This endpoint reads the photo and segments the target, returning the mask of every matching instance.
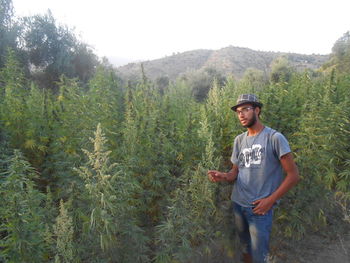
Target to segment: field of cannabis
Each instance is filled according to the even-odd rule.
[[[280,77],[258,89],[247,79],[238,82],[228,78],[222,86],[214,81],[205,101],[199,102],[194,99],[191,89],[183,80],[173,83],[160,92],[146,77],[135,86],[121,86],[110,68],[100,67],[86,87],[81,86],[77,80],[61,77],[56,92],[40,88],[27,80],[14,54],[10,52],[1,73],[0,124],[1,135],[0,222],[1,229],[0,258],[1,262],[216,262],[235,259],[239,251],[232,222],[230,195],[232,184],[211,184],[206,177],[207,169],[230,169],[229,158],[234,137],[243,131],[230,108],[241,92],[255,92],[264,104],[262,118],[265,124],[282,132],[288,138],[303,180],[286,196],[276,210],[272,249],[276,259],[283,258],[283,251],[292,249],[291,244],[297,244],[310,236],[335,234],[344,239],[349,231],[350,139],[350,79],[348,75],[332,72],[280,72]]]
[[[328,61],[321,68],[300,70],[292,66],[293,56],[282,56],[267,64],[265,70],[247,69],[241,79],[221,73],[215,68],[209,68],[173,79],[165,75],[152,82],[140,65],[140,79],[123,79],[106,59],[101,59],[66,26],[58,25],[52,13],[23,17],[15,17],[11,0],[1,1],[0,22],[0,262],[19,263],[144,263],[148,262],[161,263],[216,263],[237,262],[240,251],[232,218],[230,197],[232,185],[228,183],[211,183],[207,177],[207,169],[229,170],[234,137],[244,131],[231,109],[238,95],[244,93],[256,93],[264,105],[261,117],[264,124],[283,133],[288,139],[301,175],[301,182],[287,194],[275,210],[271,254],[273,262],[345,262],[349,258],[350,204],[350,32],[345,33],[334,45]],[[313,66],[319,63],[320,56],[305,56]]]

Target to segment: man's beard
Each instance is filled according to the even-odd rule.
[[[256,122],[257,120],[256,115],[254,114],[252,119],[245,125],[243,125],[243,127],[248,128],[252,127]]]

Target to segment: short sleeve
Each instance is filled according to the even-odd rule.
[[[276,132],[276,133],[272,135],[272,141],[273,151],[275,152],[279,159],[286,154],[291,152],[291,150],[288,142],[284,135],[278,132]]]
[[[241,145],[242,138],[243,134],[242,134],[238,136],[237,136],[234,141],[232,154],[231,159],[232,164],[237,165],[238,167],[239,161],[239,156]]]

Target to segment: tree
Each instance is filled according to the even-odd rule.
[[[206,68],[202,70],[193,71],[186,74],[183,78],[187,80],[188,84],[192,89],[193,95],[197,100],[198,101],[203,101],[205,100],[210,89],[215,81],[221,86],[225,81],[225,78],[214,68]]]
[[[338,72],[343,73],[349,73],[350,71],[350,31],[347,32],[342,35],[335,43],[332,48],[332,52],[330,58],[330,60],[322,67],[325,69],[329,68],[332,69],[332,68],[336,68]]]
[[[4,27],[10,27],[12,23],[13,15],[13,7],[12,0],[1,0],[0,3],[0,24]]]
[[[12,0],[0,0],[0,68],[4,67],[5,61],[5,56],[6,58],[8,48],[15,50],[17,49],[17,37],[20,29],[18,25],[14,21],[13,7]]]
[[[97,59],[90,48],[85,44],[79,42],[71,30],[67,26],[57,25],[55,20],[50,10],[44,15],[37,15],[23,18],[23,26],[24,28],[22,36],[24,46],[27,51],[31,68],[31,73],[33,77],[39,84],[43,88],[57,88],[55,84],[63,73],[68,78],[78,77],[84,84],[89,79],[94,72],[97,64]]]
[[[168,88],[169,84],[169,77],[165,76],[160,76],[162,77],[158,77],[155,81],[155,84],[157,88],[158,90],[159,88],[160,93],[163,94],[165,89]]]
[[[276,58],[271,64],[271,70],[270,79],[272,83],[284,82],[288,82],[290,80],[293,70],[288,60],[285,56],[283,56]]]
[[[253,68],[248,68],[245,72],[241,80],[240,81],[240,85],[244,85],[246,87],[251,87],[253,93],[255,93],[262,90],[267,84],[268,82],[267,78],[262,70],[260,70]]]
[[[87,44],[83,43],[77,43],[74,52],[72,61],[72,65],[74,70],[74,77],[76,77],[84,84],[88,83],[89,80],[93,77],[96,72],[97,67],[98,69],[99,62],[97,57],[93,52],[93,51]]]

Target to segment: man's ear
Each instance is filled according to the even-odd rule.
[[[255,107],[255,111],[258,116],[260,115],[261,109],[259,107]]]
[[[261,108],[260,107],[256,107],[255,110],[256,113],[260,120]]]

